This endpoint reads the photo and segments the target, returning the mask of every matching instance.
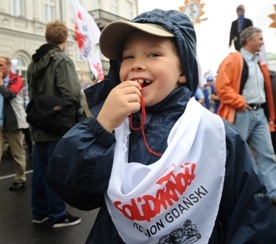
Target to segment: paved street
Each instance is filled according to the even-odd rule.
[[[71,214],[76,215],[82,218],[82,222],[78,225],[70,227],[53,229],[49,228],[45,225],[33,225],[30,205],[31,193],[31,179],[32,175],[31,166],[31,162],[29,159],[27,166],[28,171],[27,178],[27,188],[18,192],[10,192],[9,187],[13,181],[13,164],[10,157],[6,153],[3,157],[0,167],[0,193],[1,197],[0,206],[0,243],[13,244],[81,244],[85,243],[87,237],[94,222],[98,210],[88,212],[86,211],[82,211],[68,207],[68,210]]]

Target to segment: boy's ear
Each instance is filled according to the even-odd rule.
[[[186,83],[186,76],[182,74],[181,73],[178,79],[178,82],[182,84],[185,83]]]

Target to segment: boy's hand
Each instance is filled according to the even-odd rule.
[[[120,84],[113,89],[109,94],[97,118],[98,121],[107,131],[112,132],[116,128],[121,125],[126,118],[132,113],[134,113],[140,110],[140,103],[141,91],[140,93],[141,87],[137,81],[125,81]]]

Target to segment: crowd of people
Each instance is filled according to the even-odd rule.
[[[210,75],[205,78],[204,83],[203,85],[199,85],[194,95],[195,99],[203,106],[207,109],[216,114],[217,114],[218,109],[220,104],[220,101],[217,95],[216,89],[215,86],[215,80],[216,76]]]
[[[26,188],[25,163],[25,153],[23,147],[24,130],[28,128],[32,142],[33,166],[31,206],[34,225],[46,223],[48,227],[55,228],[70,226],[81,223],[81,219],[66,212],[66,204],[82,210],[100,209],[98,215],[87,239],[87,243],[187,243],[191,240],[212,243],[276,243],[276,221],[272,205],[276,203],[276,172],[275,153],[270,135],[275,129],[275,111],[272,87],[267,64],[261,64],[258,55],[264,43],[261,29],[253,26],[252,21],[244,18],[244,6],[240,4],[237,8],[238,20],[232,23],[229,46],[234,39],[237,51],[231,53],[221,62],[216,75],[208,75],[203,85],[199,83],[199,75],[196,51],[196,34],[192,23],[188,17],[179,11],[155,9],[141,14],[131,21],[115,21],[107,25],[102,31],[99,44],[102,54],[110,60],[110,70],[104,80],[84,90],[87,102],[84,106],[79,80],[72,60],[63,52],[67,46],[68,29],[61,21],[55,21],[48,23],[45,34],[46,42],[35,51],[27,72],[29,101],[39,96],[48,95],[59,97],[74,103],[77,109],[76,124],[64,134],[49,133],[34,124],[28,124],[22,96],[18,95],[23,88],[22,78],[10,71],[10,59],[0,56],[0,157],[2,153],[4,137],[8,140],[16,168],[15,180],[9,190],[16,191]],[[89,111],[85,119],[79,119],[87,108],[88,103]],[[56,105],[55,110],[62,109]]]
[[[33,60],[28,68],[27,74],[28,88],[25,87],[21,76],[15,74],[10,70],[11,66],[11,62],[9,58],[5,57],[0,57],[0,120],[1,131],[0,138],[0,156],[2,157],[5,142],[7,141],[10,149],[11,155],[15,163],[15,178],[10,188],[10,191],[19,191],[25,189],[26,185],[26,160],[24,146],[25,141],[27,145],[28,152],[32,154],[32,168],[33,170],[31,187],[32,189],[31,205],[34,224],[41,224],[46,222],[49,227],[55,228],[79,224],[81,221],[80,217],[73,216],[66,211],[66,204],[46,183],[46,175],[49,159],[58,141],[62,135],[49,133],[37,128],[31,124],[27,123],[27,119],[26,108],[31,100],[35,97],[46,94],[61,97],[74,103],[78,109],[81,109],[81,92],[80,83],[72,60],[63,52],[67,45],[68,29],[60,20],[48,23],[45,34],[46,43],[39,47],[36,52],[32,57]]]

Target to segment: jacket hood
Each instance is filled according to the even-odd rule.
[[[187,81],[185,85],[194,93],[198,85],[198,70],[196,56],[196,36],[194,28],[189,18],[184,14],[178,11],[174,10],[165,11],[160,9],[155,9],[151,11],[142,13],[131,21],[115,21],[107,25],[103,30],[100,37],[100,48],[103,54],[104,55],[111,60],[121,61],[121,57],[122,51],[126,37],[134,30],[139,30],[154,35],[163,37],[174,38],[180,56],[182,67],[182,72],[186,77]]]
[[[172,10],[166,11],[159,9],[154,9],[154,10],[140,14],[140,15],[133,19],[133,22],[140,23],[150,23],[157,24],[162,26],[174,34],[179,51],[182,65],[183,73],[185,74],[187,82],[185,84],[191,91],[193,93],[195,92],[198,85],[198,69],[196,57],[196,36],[194,28],[192,23],[188,17],[184,14],[176,10]]]
[[[35,77],[39,76],[43,73],[45,69],[48,65],[51,59],[53,53],[57,51],[61,51],[61,50],[57,45],[53,44],[44,44],[36,50],[36,53],[32,55],[33,62],[31,63],[30,68],[30,69]]]
[[[184,85],[194,94],[198,85],[198,69],[196,56],[196,36],[194,28],[189,18],[184,14],[176,10],[172,10],[166,11],[159,9],[154,9],[154,10],[147,12],[141,14],[134,18],[132,22],[137,23],[150,23],[160,25],[174,35],[176,40],[177,48],[179,49],[183,73],[186,77],[186,82]],[[108,94],[116,85],[120,83],[119,74],[120,61],[110,60],[110,67],[108,75],[105,78],[105,80],[85,90],[86,95],[88,102],[89,107],[100,105],[106,98]],[[111,42],[114,40],[110,37]],[[113,33],[117,31],[113,29]],[[114,47],[114,44],[110,46]],[[102,33],[103,35],[104,29]]]
[[[48,51],[54,48],[59,48],[57,45],[53,44],[45,44],[41,46],[40,45],[39,49],[37,49],[35,54],[32,55],[32,58],[34,62],[39,62],[42,57],[46,54],[47,54]]]

